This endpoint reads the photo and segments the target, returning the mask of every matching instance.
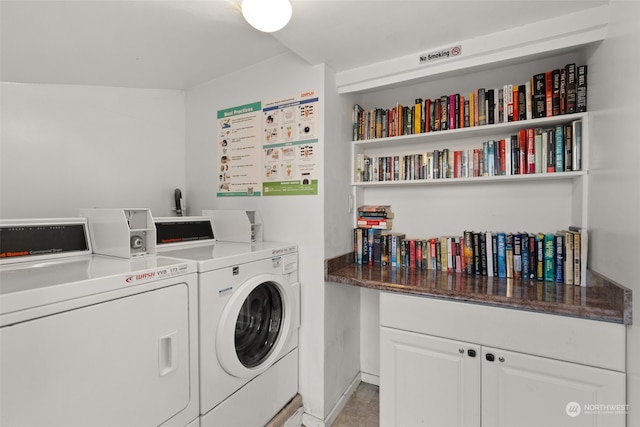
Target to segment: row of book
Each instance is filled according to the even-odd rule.
[[[403,267],[482,276],[563,283],[569,285],[586,285],[586,277],[588,246],[588,234],[586,228],[572,227],[552,233],[504,232],[484,232],[464,231],[460,236],[442,236],[425,239],[409,238],[403,233],[386,231],[369,228],[354,228],[354,260],[357,264],[388,266],[392,268]]]
[[[459,93],[444,95],[431,99],[416,98],[413,104],[407,105],[398,104],[390,108],[375,108],[366,110],[358,104],[354,105],[353,114],[353,141],[365,140],[423,133],[540,118],[587,111],[587,66],[571,63],[563,67],[536,74],[521,84],[507,84],[500,88],[479,88],[465,95]]]
[[[575,171],[582,170],[582,120],[575,120],[569,123],[548,129],[534,128],[523,129],[508,138],[485,141],[479,147],[466,150],[456,150],[444,149],[423,153],[393,156],[369,156],[363,153],[357,154],[355,160],[355,182],[366,182],[413,180],[511,175]]]

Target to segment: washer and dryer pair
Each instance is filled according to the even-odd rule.
[[[94,254],[86,218],[0,221],[0,404],[0,426],[77,426],[92,425],[191,427],[233,426],[256,427],[266,424],[298,392],[298,332],[300,321],[300,286],[298,280],[297,246],[291,244],[215,242],[209,217],[155,219],[155,227],[130,231],[133,237],[147,233],[157,238],[157,254],[137,256],[145,245],[132,247],[133,259]],[[116,234],[129,241],[129,233],[114,233],[111,222],[99,217],[97,223],[107,227],[105,252],[120,251],[108,241]],[[151,215],[143,210],[131,210],[128,225]]]
[[[268,242],[244,243],[214,241],[211,217],[155,218],[159,255],[195,261],[197,266],[199,299],[200,407],[202,427],[231,426],[247,427],[264,425],[298,393],[298,332],[300,324],[300,285],[298,279],[298,263],[297,246],[293,244]]]

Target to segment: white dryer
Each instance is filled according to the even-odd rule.
[[[198,426],[199,418],[197,339],[198,335],[196,266],[194,262],[158,256],[130,260],[92,254],[85,218],[71,219],[25,220],[0,221],[0,406],[0,426],[166,426]]]
[[[250,427],[264,425],[298,393],[298,333],[300,322],[300,285],[298,281],[298,267],[297,246],[293,244],[269,242],[255,243],[205,242],[198,232],[183,231],[193,243],[188,243],[175,234],[170,223],[175,222],[177,228],[188,228],[192,220],[195,229],[202,226],[202,217],[191,218],[155,218],[158,236],[158,253],[175,258],[183,258],[196,261],[198,266],[200,335],[200,396],[201,426]],[[162,240],[174,243],[162,244]]]

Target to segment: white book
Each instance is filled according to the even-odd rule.
[[[572,160],[573,170],[582,170],[582,139],[583,135],[582,128],[582,120],[577,120],[572,122],[572,131],[573,138],[572,155]]]
[[[493,250],[492,233],[490,232],[486,232],[486,238],[485,236],[486,244],[487,267],[487,276],[492,277],[494,276],[493,265]]]
[[[544,170],[544,164],[542,158],[543,152],[547,150],[542,149],[544,146],[542,141],[543,133],[540,129],[535,129],[534,141],[535,143],[534,151],[534,155],[535,173],[542,173]]]
[[[469,175],[469,161],[468,150],[462,150],[462,159],[461,176],[465,178],[470,176]]]

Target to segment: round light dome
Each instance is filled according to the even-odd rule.
[[[283,28],[289,21],[292,15],[292,7],[289,0],[243,0],[241,8],[243,16],[250,25],[259,30],[265,32],[274,32]]]

